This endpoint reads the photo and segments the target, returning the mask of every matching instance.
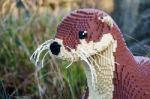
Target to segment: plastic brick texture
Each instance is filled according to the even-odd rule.
[[[112,36],[113,34],[114,39],[117,40],[117,48],[115,54],[114,52],[115,60],[119,65],[116,64],[114,73],[113,84],[114,84],[113,99],[150,99],[150,59],[148,58],[141,57],[135,58],[132,54],[128,49],[123,38],[122,33],[114,21],[112,29],[108,24],[107,24],[98,19],[99,17],[102,18],[107,15],[106,13],[100,10],[92,9],[80,9],[70,13],[70,14],[65,17],[59,25],[58,28],[57,33],[55,37],[63,40],[63,42],[64,46],[68,46],[72,48],[72,49],[76,49],[76,47],[80,42],[79,36],[78,35],[79,31],[87,31],[87,36],[86,40],[87,42],[92,41],[96,42],[100,40],[102,35],[106,33],[111,33]]]

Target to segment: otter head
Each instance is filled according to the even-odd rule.
[[[82,58],[78,55],[78,54],[82,55],[80,53],[86,54],[86,57],[93,55],[100,51],[101,51],[106,48],[109,44],[114,42],[113,37],[111,33],[111,29],[113,28],[114,24],[112,19],[109,15],[102,11],[93,9],[82,9],[73,12],[64,18],[58,27],[56,35],[54,41],[50,46],[50,51],[51,51],[53,55],[62,59],[77,61],[78,60]]]

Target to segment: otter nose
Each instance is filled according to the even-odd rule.
[[[54,41],[50,46],[50,51],[51,49],[52,54],[57,55],[60,53],[60,49],[61,45]]]

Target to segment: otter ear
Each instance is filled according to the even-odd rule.
[[[107,23],[110,27],[111,29],[113,27],[113,23],[114,23],[112,18],[108,15],[104,16],[99,16],[98,19],[99,20],[102,22],[103,22]]]

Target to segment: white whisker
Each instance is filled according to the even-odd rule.
[[[43,57],[42,62],[42,67],[43,69],[44,61],[44,60],[46,56],[49,52],[48,50]]]
[[[66,69],[68,69],[73,64],[74,61],[73,61],[73,55],[72,54],[75,54],[71,51],[71,53],[69,54],[71,58],[71,63],[68,66],[66,66]],[[65,46],[71,50],[73,50],[69,46]],[[71,54],[72,53],[72,54]]]
[[[43,51],[45,50],[49,50],[49,48],[50,44],[55,40],[51,39],[49,40],[48,40],[41,44],[35,51],[31,56],[30,59],[35,65],[36,66],[41,68],[42,66],[43,68],[43,62],[45,57],[48,53],[47,51],[46,54],[43,56],[42,61],[42,65],[40,60],[39,62],[40,59],[40,56]]]
[[[81,51],[81,53],[78,53],[76,52],[77,55],[87,63],[91,71],[92,80],[92,84],[95,89],[95,85],[97,82],[97,77],[96,72],[94,68],[90,63],[86,54]]]
[[[96,60],[93,60],[95,59],[91,56],[92,57],[88,57],[90,58],[92,62],[94,62],[98,69],[101,70],[98,63],[97,64]]]
[[[97,62],[95,61],[97,60],[93,60],[95,59],[90,56],[89,59],[90,62],[94,62],[98,69],[100,70],[100,68]],[[85,52],[85,56],[86,55],[85,51],[84,51],[81,49],[84,54]],[[87,57],[88,57],[88,56],[87,55]]]
[[[111,59],[109,59],[109,58],[105,56],[100,54],[101,53],[96,53],[96,55],[98,55],[102,57],[106,60],[108,60],[111,64]],[[118,62],[114,62],[115,64],[120,65]]]

